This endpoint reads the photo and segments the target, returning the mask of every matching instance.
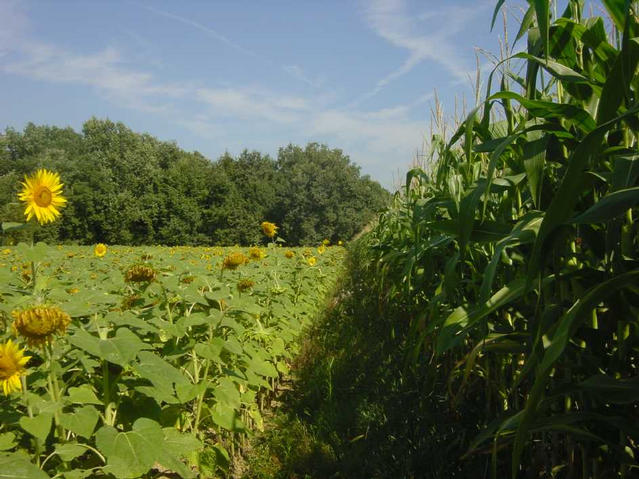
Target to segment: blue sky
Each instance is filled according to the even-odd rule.
[[[474,75],[476,47],[498,54],[501,28],[489,29],[495,0],[229,1],[34,1],[0,0],[0,128],[22,129],[27,122],[79,128],[91,115],[123,122],[135,131],[147,132],[163,140],[175,140],[184,150],[197,150],[213,160],[225,151],[236,154],[245,148],[275,155],[279,146],[317,141],[342,150],[367,173],[390,188],[405,174],[428,132],[435,90],[449,115],[454,113],[454,101],[473,103],[470,76]],[[480,58],[483,69],[491,65],[487,57]]]

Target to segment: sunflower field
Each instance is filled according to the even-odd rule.
[[[123,478],[169,476],[175,477],[209,477],[224,473],[235,455],[240,455],[249,435],[263,428],[262,412],[271,402],[281,378],[289,373],[290,361],[296,351],[296,338],[318,309],[333,286],[342,262],[344,248],[332,247],[286,249],[274,241],[266,248],[118,247],[100,244],[93,247],[31,245],[23,243],[0,251],[0,465],[1,477],[53,477],[76,478],[101,476]],[[263,224],[264,233],[275,235],[275,224]]]

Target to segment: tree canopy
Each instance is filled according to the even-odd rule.
[[[292,245],[317,243],[326,238],[332,241],[347,240],[363,228],[388,201],[390,195],[378,183],[360,174],[360,170],[341,150],[310,142],[305,148],[293,145],[280,148],[277,159],[256,151],[244,151],[236,157],[226,153],[214,162],[197,152],[185,152],[173,142],[163,142],[150,135],[135,133],[121,123],[93,118],[84,123],[81,133],[72,129],[28,124],[22,132],[9,128],[0,137],[0,221],[24,221],[23,208],[16,198],[21,179],[38,168],[47,168],[61,174],[68,203],[60,222],[36,228],[36,238],[54,242],[127,244],[208,245],[255,244],[264,241],[258,226],[264,220],[278,223],[281,235]]]

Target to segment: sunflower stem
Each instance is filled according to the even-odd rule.
[[[55,362],[53,356],[53,346],[49,343],[46,348],[49,364],[49,375],[48,380],[50,388],[50,393],[55,404],[60,400],[60,390],[59,385],[55,371]],[[56,433],[60,442],[66,442],[66,436],[64,428],[60,422],[59,410],[55,407],[54,412],[54,419],[56,427]]]
[[[196,413],[192,429],[193,434],[197,436],[199,431],[199,425],[204,398],[206,393],[206,389],[199,394],[196,407]],[[206,381],[208,374],[210,366],[210,360],[205,358],[205,367],[202,379],[203,382]]]
[[[199,425],[204,398],[206,394],[206,386],[203,391],[199,395],[197,401],[195,418],[192,427],[192,433],[197,436],[199,429]],[[210,359],[205,358],[205,366],[203,374],[201,380],[203,384],[207,381],[210,367],[211,363]],[[213,326],[209,324],[209,336],[208,341],[210,345],[213,338]],[[222,310],[222,318],[224,315],[224,310]]]
[[[35,291],[36,283],[36,266],[34,261],[31,261],[31,275],[32,287],[33,291]],[[32,248],[33,246],[33,239],[32,241]]]
[[[108,425],[113,425],[113,421],[114,417],[111,413],[110,384],[109,370],[107,361],[103,361],[102,367],[103,371],[103,391],[104,413],[105,423]]]
[[[25,376],[21,376],[22,396],[27,409],[27,413],[30,419],[34,417],[33,410],[27,396],[27,381]],[[34,455],[34,459],[38,467],[40,467],[40,459],[41,447],[39,439],[34,437],[35,450]]]

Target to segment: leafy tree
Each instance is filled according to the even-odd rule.
[[[360,231],[389,200],[389,195],[378,183],[371,180],[368,176],[361,177],[359,167],[351,163],[349,158],[339,149],[330,149],[326,146],[311,142],[304,149],[298,146],[290,145],[279,150],[277,165],[279,174],[276,219],[281,224],[283,236],[293,243],[317,243],[326,238],[334,242],[340,239],[348,239]]]
[[[23,221],[23,209],[16,199],[21,179],[39,167],[54,170],[61,174],[68,203],[61,220],[46,226],[34,226],[36,239],[57,242],[128,244],[191,244],[256,244],[264,240],[258,225],[266,219],[281,224],[283,236],[292,244],[317,243],[326,237],[348,239],[370,220],[375,209],[381,208],[388,195],[377,183],[359,175],[359,171],[340,150],[330,150],[324,146],[311,144],[304,149],[290,145],[281,151],[277,161],[256,151],[244,150],[236,159],[227,153],[214,163],[197,153],[182,151],[175,143],[162,142],[147,134],[137,134],[121,123],[92,118],[83,124],[81,134],[72,129],[28,124],[22,132],[9,128],[0,137],[0,218],[4,221]]]

